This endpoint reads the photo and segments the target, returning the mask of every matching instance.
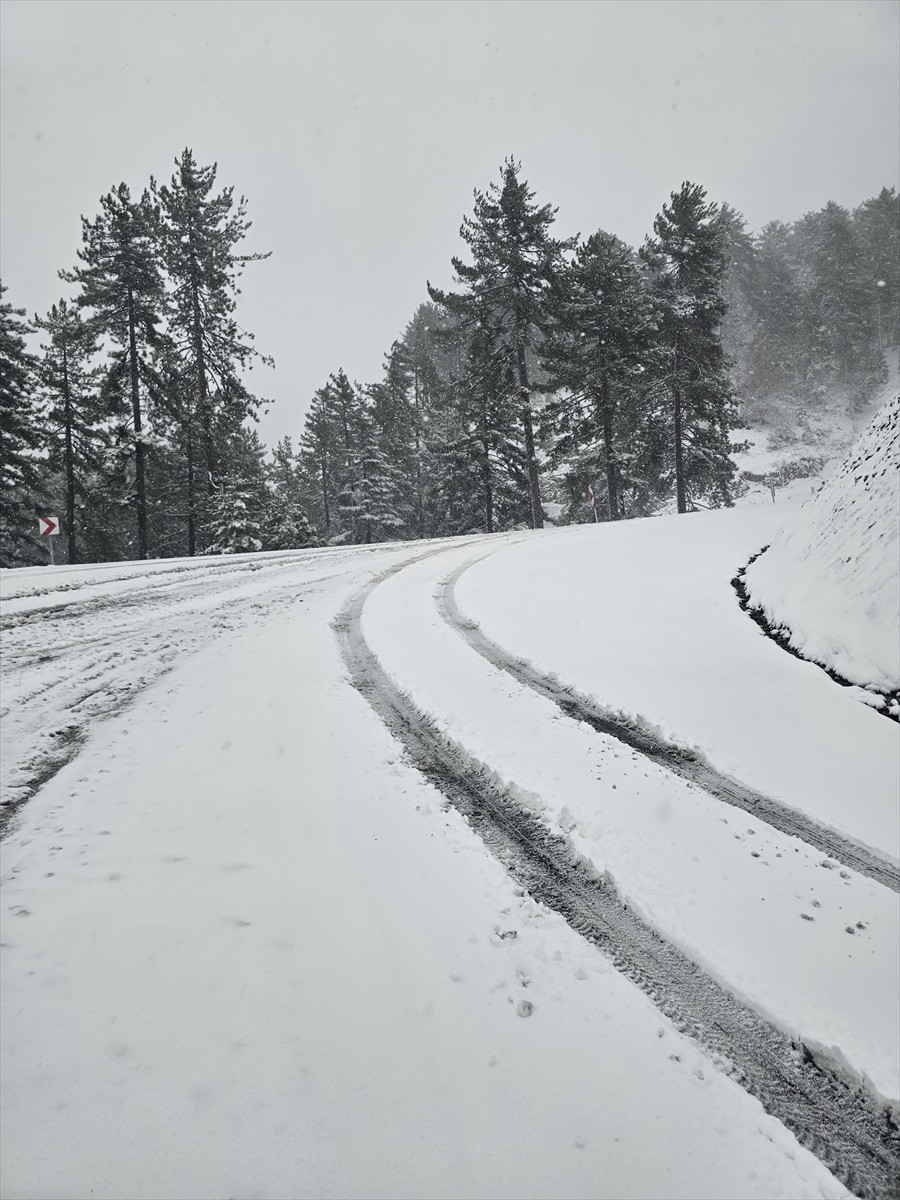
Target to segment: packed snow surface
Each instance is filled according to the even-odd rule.
[[[494,638],[606,703],[644,715],[729,769],[896,860],[896,727],[766,639],[738,607],[727,579],[785,516],[778,508],[446,543],[239,556],[233,559],[2,572],[6,796],[22,800],[2,846],[1,1194],[6,1197],[542,1196],[547,1197],[839,1197],[847,1194],[820,1163],[559,917],[532,902],[403,754],[348,679],[330,624],[349,599],[387,567],[410,564],[371,593],[362,626],[387,671],[435,721],[606,871],[643,916],[732,988],[886,1099],[897,1097],[898,898],[595,736],[482,660],[441,620],[433,595],[450,572],[471,561],[458,586],[459,603]]]
[[[900,1099],[900,983],[896,946],[900,944],[900,907],[894,892],[825,861],[821,854],[645,761],[640,755],[560,715],[554,705],[459,648],[459,639],[427,602],[455,556],[419,562],[375,591],[364,612],[364,632],[389,673],[449,734],[613,878],[622,896],[645,920],[795,1038],[830,1050],[889,1101]],[[776,687],[782,659],[810,671],[764,638],[741,610],[728,583],[727,558],[719,562],[720,596],[710,587],[712,571],[689,585],[686,578],[715,561],[716,532],[739,538],[743,521],[715,513],[697,520],[661,518],[612,529],[583,527],[537,541],[531,537],[470,567],[456,587],[463,609],[490,637],[603,702],[634,665],[652,703],[632,713],[660,726],[660,700],[687,707],[712,762],[724,757],[717,744],[736,716],[766,708],[766,686]],[[854,820],[855,793],[830,792],[829,816],[847,807],[844,829],[851,836],[861,828],[886,856],[897,848],[897,727],[845,698],[846,719],[864,731],[849,757],[856,776],[873,782],[870,824]],[[769,730],[744,727],[746,757],[772,752],[782,785],[804,773],[807,753],[834,760],[840,753],[836,723],[813,723],[796,748],[786,736],[770,747],[760,740]],[[747,634],[744,709],[729,715],[722,680],[730,640],[741,648]],[[667,539],[687,556],[681,565],[672,561],[669,590],[628,585],[669,564],[662,543]],[[665,659],[661,625],[687,658],[680,677],[678,655]],[[696,608],[693,625],[671,623],[692,601]],[[592,587],[601,554],[605,586]],[[826,692],[842,691],[818,671]],[[663,622],[663,598],[677,609]],[[615,543],[629,547],[617,565]]]
[[[791,645],[809,659],[827,666],[852,683],[888,692],[900,691],[900,636],[897,616],[900,611],[900,394],[896,394],[883,406],[836,471],[775,536],[769,549],[747,568],[745,584],[752,606],[761,609],[770,624],[784,631]]]

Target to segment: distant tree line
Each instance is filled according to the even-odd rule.
[[[339,370],[315,393],[296,455],[303,506],[323,538],[353,542],[542,526],[548,513],[561,522],[604,520],[731,504],[735,492],[734,429],[771,419],[800,426],[834,403],[862,409],[885,379],[885,349],[896,344],[900,318],[900,204],[892,188],[850,213],[834,203],[790,226],[775,222],[753,237],[734,208],[709,202],[702,187],[686,182],[662,207],[651,234],[637,251],[604,230],[582,240],[553,238],[554,208],[538,205],[514,160],[506,161],[499,182],[475,194],[474,210],[460,228],[468,257],[452,259],[458,291],[429,287],[429,297],[385,356],[382,380],[360,387]],[[595,493],[595,511],[587,504],[588,485]]]
[[[456,291],[434,288],[386,354],[380,380],[360,386],[337,369],[312,396],[298,447],[285,437],[268,456],[250,422],[260,403],[246,388],[246,370],[263,359],[235,320],[237,281],[246,262],[267,256],[238,253],[249,223],[231,188],[214,194],[216,167],[199,167],[186,149],[168,186],[151,184],[137,201],[124,184],[103,198],[97,219],[85,221],[77,267],[61,275],[80,290],[30,325],[6,302],[0,307],[2,563],[43,560],[34,543],[34,513],[54,505],[63,517],[69,562],[431,537],[597,519],[605,520],[731,504],[735,494],[734,429],[747,421],[801,424],[837,401],[862,409],[885,378],[884,353],[900,331],[900,206],[892,188],[850,212],[833,203],[789,226],[775,221],[751,236],[739,212],[710,202],[701,186],[687,182],[669,198],[638,251],[606,231],[567,240],[553,236],[556,209],[539,203],[510,158],[460,228],[467,257],[452,258]],[[41,355],[30,355],[25,337],[35,328],[45,335]]]

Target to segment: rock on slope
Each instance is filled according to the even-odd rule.
[[[900,394],[896,394],[882,407],[836,471],[775,538],[769,548],[747,567],[744,581],[751,608],[761,610],[770,627],[782,633],[796,652],[830,669],[849,682],[887,695],[900,690],[900,463]],[[871,697],[877,708],[884,703]]]

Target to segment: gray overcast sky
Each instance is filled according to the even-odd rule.
[[[274,252],[245,271],[239,318],[277,367],[252,373],[251,389],[275,401],[259,432],[270,446],[285,433],[298,437],[310,395],[340,366],[362,383],[379,377],[382,357],[426,295],[425,280],[448,285],[462,216],[472,210],[472,188],[486,189],[508,154],[518,158],[539,202],[557,204],[559,236],[605,229],[637,246],[670,193],[688,178],[743,212],[752,230],[775,218],[792,220],[832,199],[851,207],[900,179],[900,5],[894,0],[682,0],[385,2],[93,0],[4,0],[2,7],[0,126],[2,273],[13,305],[42,313],[67,290],[55,271],[74,265],[82,215],[95,217],[100,196],[123,179],[138,193],[152,175],[168,181],[178,152],[190,145],[201,164],[219,162],[218,182],[246,195],[253,224],[245,249]]]

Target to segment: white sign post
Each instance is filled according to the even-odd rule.
[[[593,485],[589,483],[587,489],[587,496],[591,509],[592,509],[595,522],[599,522],[598,514],[597,514],[595,497]]]
[[[59,518],[55,516],[38,517],[40,536],[49,538],[50,561],[51,565],[55,565],[54,544],[54,540],[59,532]]]

